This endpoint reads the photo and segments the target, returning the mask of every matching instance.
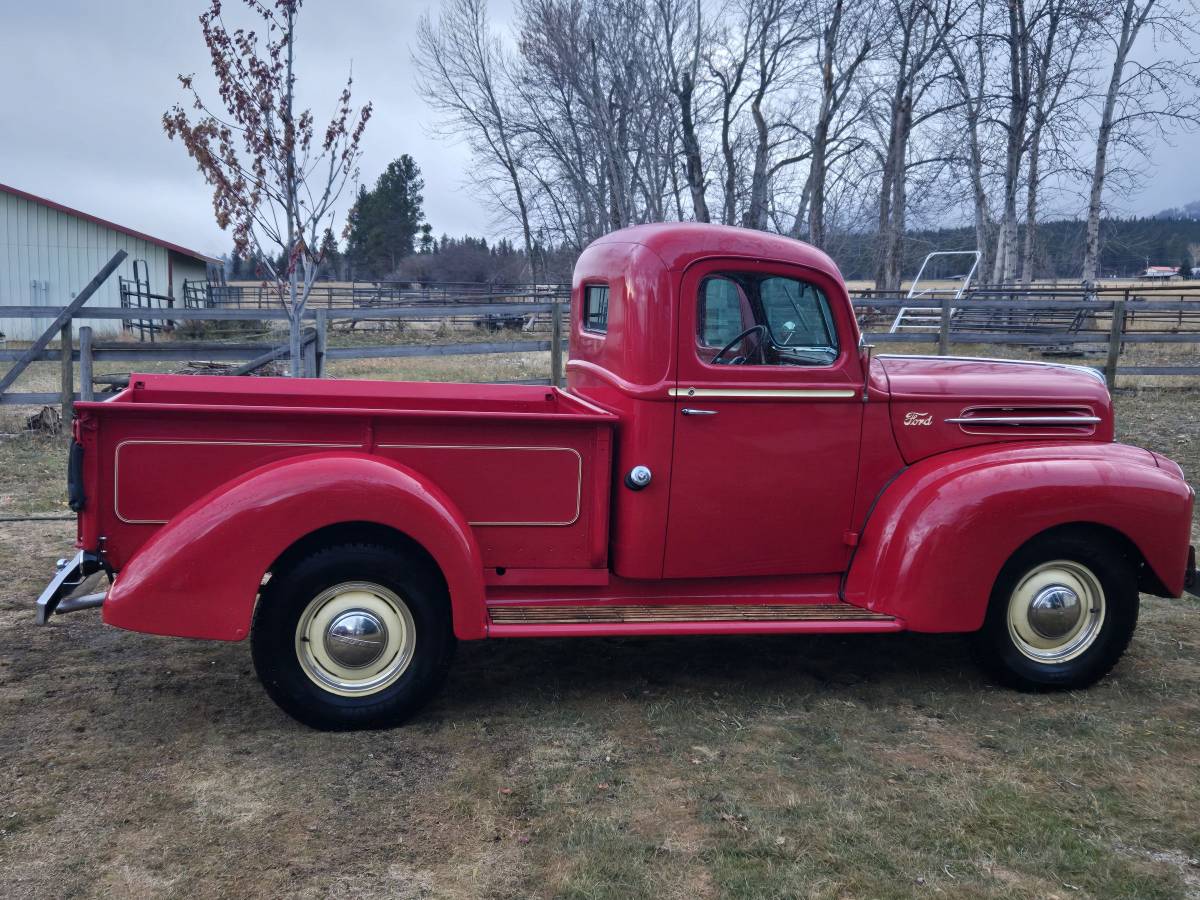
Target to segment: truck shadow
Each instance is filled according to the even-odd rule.
[[[535,702],[549,695],[596,699],[608,693],[616,697],[661,690],[720,692],[726,694],[761,691],[864,690],[885,686],[889,691],[955,687],[976,689],[987,683],[972,661],[968,639],[960,635],[897,634],[840,636],[727,636],[516,640],[461,643],[441,707]]]

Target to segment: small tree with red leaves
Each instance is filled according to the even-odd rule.
[[[357,177],[361,137],[371,114],[370,102],[355,111],[351,101],[352,78],[348,78],[323,133],[317,133],[311,110],[295,111],[295,33],[302,0],[242,0],[261,22],[262,35],[248,28],[228,29],[222,16],[222,0],[213,0],[199,20],[210,57],[220,103],[211,105],[200,96],[192,75],[179,75],[180,84],[192,96],[192,115],[179,103],[163,115],[163,127],[170,139],[179,138],[213,191],[214,212],[221,229],[231,229],[238,253],[252,256],[275,287],[290,320],[291,375],[301,375],[301,317],[321,265],[321,237],[331,225],[339,197],[348,182]]]

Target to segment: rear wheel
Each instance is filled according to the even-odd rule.
[[[1002,681],[1023,690],[1084,688],[1110,672],[1126,649],[1136,626],[1139,604],[1135,565],[1113,541],[1097,539],[1085,532],[1059,532],[1036,539],[1014,554],[997,577],[983,628],[976,637],[981,662]]]
[[[272,574],[256,610],[251,639],[255,670],[271,698],[289,714],[309,726],[330,730],[385,727],[398,724],[420,709],[444,681],[454,649],[448,600],[437,574],[423,558],[391,548],[368,544],[345,544],[321,549]]]

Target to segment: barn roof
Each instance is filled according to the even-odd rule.
[[[221,261],[217,258],[147,234],[99,217],[29,193],[25,191],[0,183],[0,191],[81,219],[150,243],[163,248],[195,259],[205,263],[219,264]]]

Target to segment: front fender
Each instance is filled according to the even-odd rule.
[[[267,568],[293,543],[321,528],[351,522],[375,523],[397,529],[422,546],[438,564],[449,588],[455,634],[464,640],[484,637],[485,617],[482,557],[470,528],[451,500],[436,486],[413,470],[362,453],[329,453],[295,458],[258,468],[198,499],[161,528],[122,568],[103,606],[104,622],[135,631],[195,638],[238,640],[248,635],[257,593]]]
[[[1180,594],[1186,571],[1191,522],[1192,492],[1176,471],[1160,468],[1150,452],[1126,445],[1078,443],[975,448],[942,454],[919,462],[902,473],[881,493],[867,522],[843,587],[846,602],[902,618],[911,630],[931,632],[972,631],[981,627],[995,580],[1008,558],[1029,539],[1049,528],[1075,523],[1089,523],[1116,530],[1134,544],[1168,592]]]

